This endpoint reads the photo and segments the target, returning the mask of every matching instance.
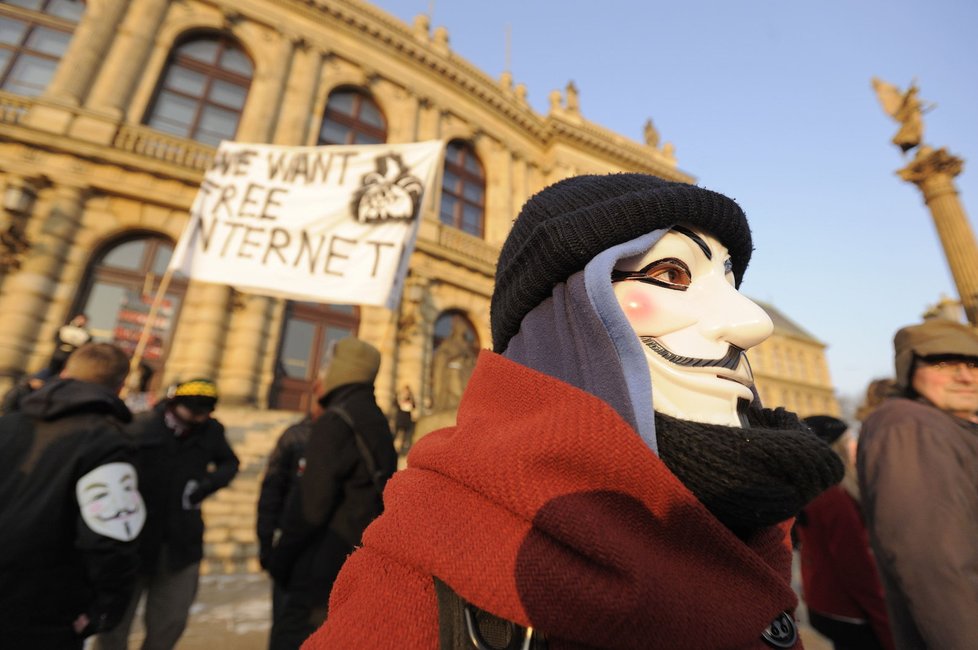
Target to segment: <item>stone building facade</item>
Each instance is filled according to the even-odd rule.
[[[783,406],[803,417],[818,414],[840,416],[840,409],[831,380],[825,354],[825,345],[773,306],[760,301],[755,301],[768,313],[774,324],[774,332],[766,341],[748,351],[748,357],[755,375],[757,389],[763,404],[769,407]]]
[[[448,143],[440,191],[427,196],[401,305],[393,312],[379,307],[302,303],[236,292],[232,288],[174,277],[162,300],[144,356],[150,391],[159,391],[177,379],[215,377],[221,390],[221,413],[248,470],[206,510],[210,552],[222,570],[253,565],[254,494],[263,459],[281,427],[308,407],[315,373],[331,341],[352,332],[376,345],[384,356],[376,390],[381,407],[393,409],[395,390],[410,386],[423,416],[450,407],[470,360],[447,359],[447,349],[491,347],[488,312],[496,258],[518,208],[533,192],[574,174],[637,171],[688,183],[695,179],[678,169],[673,148],[647,123],[644,142],[633,141],[583,118],[574,84],[549,94],[549,112],[540,115],[527,103],[527,89],[506,73],[496,80],[452,52],[445,28],[432,29],[424,15],[408,25],[362,1],[342,0],[2,0],[0,8],[0,190],[0,390],[46,365],[59,327],[77,313],[87,313],[94,336],[133,348],[198,188],[220,139],[290,145],[394,143],[439,139]],[[767,401],[791,403],[804,380],[767,363],[763,352],[754,359]],[[832,395],[819,343],[794,333],[784,331],[781,347],[800,345],[822,375],[811,386]]]
[[[245,0],[233,3],[195,0],[17,0],[0,4],[0,17],[8,27],[0,54],[0,180],[3,184],[3,234],[0,285],[0,389],[20,374],[41,368],[51,352],[56,329],[78,311],[88,313],[95,338],[133,343],[216,146],[221,139],[291,145],[445,140],[448,144],[441,195],[428,196],[402,305],[396,314],[381,308],[306,304],[237,293],[232,288],[175,278],[166,295],[145,358],[154,373],[153,388],[190,376],[216,377],[224,404],[302,410],[308,405],[311,381],[330,340],[354,331],[384,352],[377,396],[391,405],[395,386],[410,386],[423,409],[431,407],[434,350],[453,328],[463,327],[473,350],[489,346],[488,307],[496,256],[515,213],[530,194],[561,178],[583,172],[639,171],[687,182],[692,178],[678,170],[669,144],[637,143],[587,121],[579,114],[576,88],[552,93],[549,113],[541,116],[528,105],[524,86],[488,76],[451,52],[445,29],[431,30],[423,15],[410,27],[368,4],[355,1]]]

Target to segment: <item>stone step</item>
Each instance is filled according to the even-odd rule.
[[[238,474],[229,486],[215,493],[202,504],[202,515],[205,521],[204,558],[200,566],[203,575],[258,573],[260,569],[257,560],[257,541],[255,536],[256,512],[261,480],[267,463],[267,458],[282,432],[288,427],[301,419],[301,414],[287,411],[262,411],[237,407],[227,407],[216,410],[215,416],[225,426],[226,436],[241,463]]]

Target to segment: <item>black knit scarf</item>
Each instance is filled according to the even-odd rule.
[[[842,479],[844,468],[838,456],[791,412],[779,409],[752,409],[748,412],[749,428],[740,428],[686,421],[655,413],[656,432],[660,456],[664,463],[709,510],[736,535],[745,540],[758,529],[778,523],[796,515],[813,498]]]

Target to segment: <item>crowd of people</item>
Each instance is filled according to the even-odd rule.
[[[793,553],[799,554],[806,619],[838,649],[978,649],[978,334],[969,326],[938,318],[902,328],[894,337],[894,378],[872,382],[853,425],[830,414],[805,417],[761,405],[746,354],[773,331],[769,316],[739,291],[754,245],[741,206],[721,193],[641,174],[570,177],[540,191],[523,206],[500,252],[490,310],[493,349],[481,351],[459,392],[456,424],[414,441],[415,396],[407,386],[398,391],[393,427],[374,396],[381,353],[355,336],[334,342],[315,385],[317,399],[308,416],[282,433],[268,459],[257,506],[258,561],[273,581],[270,649],[385,648],[800,648],[798,598],[791,584]],[[180,382],[156,406],[134,417],[118,396],[130,364],[120,349],[64,331],[69,354],[14,389],[0,420],[0,577],[3,636],[26,648],[80,648],[94,634],[94,649],[125,648],[138,602],[145,598],[145,649],[174,648],[183,632],[197,589],[204,531],[199,504],[234,479],[239,463],[214,412],[219,391],[208,378]],[[399,453],[409,452],[406,469],[397,471]]]
[[[35,650],[80,649],[89,636],[92,650],[126,649],[139,603],[143,603],[144,650],[172,650],[183,634],[197,591],[203,552],[202,501],[232,482],[240,462],[226,439],[224,427],[213,415],[218,402],[217,385],[206,377],[178,383],[154,407],[134,415],[119,395],[130,372],[130,359],[117,345],[77,340],[78,344],[59,364],[58,372],[16,384],[7,397],[0,426],[0,518],[0,584],[18,587],[2,590],[0,619],[4,624],[0,645]],[[315,386],[319,399],[309,416],[284,432],[269,459],[258,505],[259,561],[274,577],[271,648],[296,648],[323,622],[333,579],[363,531],[382,509],[381,492],[398,464],[391,429],[375,399],[373,383],[381,362],[378,349],[352,336],[335,344]]]

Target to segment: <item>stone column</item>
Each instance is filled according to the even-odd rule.
[[[441,123],[442,113],[426,97],[418,98],[417,111],[415,115],[414,134],[414,141],[436,140],[441,138]],[[424,204],[421,211],[422,217],[428,216],[432,221],[436,222],[440,219],[437,211],[441,190],[443,168],[437,171],[435,182],[436,189],[423,199]]]
[[[95,81],[86,103],[91,108],[109,113],[118,118],[123,116],[141,75],[145,73],[145,65],[155,43],[155,38],[170,3],[166,0],[134,0],[114,37],[111,48]]]
[[[312,113],[321,73],[322,53],[300,42],[296,44],[293,60],[284,92],[284,97],[277,122],[274,140],[276,144],[304,145],[308,143],[310,123],[318,124],[318,119],[313,123]]]
[[[66,101],[74,106],[80,104],[109,48],[115,34],[117,25],[128,3],[123,0],[103,0],[99,2],[90,2],[80,22],[75,30],[70,44],[44,94],[45,97]]]
[[[259,402],[258,389],[260,383],[265,355],[273,353],[268,334],[274,300],[268,296],[236,294],[235,303],[226,330],[221,336],[224,352],[220,360],[218,386],[224,404],[253,405]],[[271,138],[275,114],[282,98],[293,52],[293,40],[281,34],[279,46],[267,68],[259,70],[253,82],[236,140],[244,142],[268,142]]]
[[[526,159],[519,153],[512,154],[511,173],[512,177],[511,184],[511,190],[513,193],[513,197],[511,201],[511,218],[515,219],[517,213],[530,195],[530,191]],[[506,233],[510,231],[507,228]]]
[[[222,403],[236,405],[255,405],[260,401],[257,392],[262,374],[266,349],[269,347],[268,334],[272,318],[273,299],[266,296],[243,294],[236,294],[234,309],[231,314],[224,355],[221,361],[221,371],[218,379],[219,389],[222,395]]]
[[[81,223],[87,190],[79,187],[61,185],[54,188],[40,232],[35,238],[19,272],[7,278],[0,293],[0,311],[3,315],[3,326],[0,330],[0,376],[7,377],[21,373],[36,346],[42,345],[39,335],[48,313],[52,298],[57,292],[61,273]]]
[[[925,146],[920,148],[914,160],[898,172],[903,179],[919,187],[930,210],[968,320],[971,325],[978,326],[978,246],[953,180],[962,170],[964,161],[952,155],[944,148],[935,150]]]
[[[488,242],[500,244],[506,237],[519,208],[513,206],[512,165],[512,155],[503,143],[488,138],[490,154],[486,162],[486,189],[484,223],[484,239]]]
[[[426,98],[419,98],[418,111],[416,116],[415,133],[415,140],[418,141],[438,139],[441,137],[441,111],[436,107]]]
[[[429,288],[430,278],[409,273],[405,283],[404,294],[399,308],[395,346],[396,354],[392,371],[392,389],[395,395],[404,384],[409,385],[416,398],[420,400],[426,383],[423,376],[425,361],[424,356],[427,350],[426,339],[430,331],[431,309],[425,304],[430,301]]]
[[[186,380],[198,377],[216,379],[225,349],[224,344],[231,305],[231,288],[225,285],[191,281],[188,286],[164,375],[164,384],[168,385],[176,380]],[[219,384],[218,390],[224,392]]]
[[[293,55],[293,40],[285,35],[278,34],[279,41],[277,49],[264,65],[256,69],[256,73],[249,90],[246,105],[235,137],[236,141],[266,143],[271,141],[277,111],[283,96],[286,82]]]

